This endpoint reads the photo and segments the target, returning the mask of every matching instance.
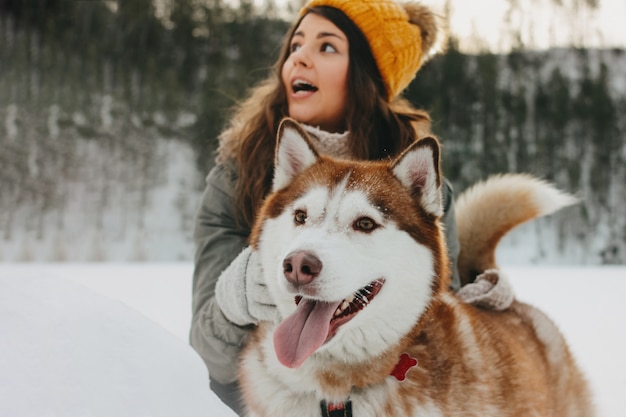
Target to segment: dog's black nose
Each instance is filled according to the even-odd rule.
[[[291,283],[295,285],[304,285],[309,283],[315,279],[319,274],[323,265],[317,256],[307,251],[294,251],[285,257],[283,264],[284,277]]]

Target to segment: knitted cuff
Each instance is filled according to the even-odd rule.
[[[245,326],[251,324],[257,324],[258,321],[249,314],[248,304],[246,294],[247,289],[246,271],[251,252],[251,248],[247,247],[240,253],[222,273],[218,279],[216,286],[216,301],[226,318],[233,323],[240,326]]]
[[[475,281],[462,287],[457,293],[460,299],[465,303],[488,309],[499,311],[505,310],[510,307],[514,299],[513,289],[503,273],[496,269],[490,269],[477,277]]]

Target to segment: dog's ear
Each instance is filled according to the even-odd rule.
[[[409,189],[414,197],[418,198],[423,208],[428,212],[437,216],[442,216],[443,212],[441,192],[441,179],[439,158],[440,150],[438,141],[432,137],[426,137],[415,142],[404,151],[392,164],[392,171],[402,184]]]
[[[286,118],[281,121],[278,131],[272,191],[277,191],[288,185],[292,179],[317,161],[319,155],[311,143],[308,135],[296,121],[290,118]]]

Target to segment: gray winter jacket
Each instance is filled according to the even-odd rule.
[[[241,415],[241,406],[237,381],[237,371],[238,357],[251,327],[240,327],[228,321],[221,311],[215,299],[215,288],[219,275],[247,245],[247,240],[250,230],[237,225],[235,220],[234,193],[236,178],[235,166],[227,164],[218,164],[210,172],[206,179],[206,186],[196,218],[194,237],[196,247],[192,302],[192,322],[190,334],[190,343],[206,363],[209,371],[211,389],[231,408]],[[444,203],[444,220],[447,242],[454,273],[453,289],[457,290],[460,286],[456,267],[456,260],[459,249],[454,212],[453,191],[448,181],[444,181],[443,193]]]

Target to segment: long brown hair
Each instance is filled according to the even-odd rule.
[[[322,6],[308,9],[292,26],[286,35],[278,58],[269,77],[253,89],[248,98],[233,108],[229,126],[221,135],[218,162],[233,160],[237,167],[238,180],[236,190],[236,205],[240,216],[239,221],[249,226],[253,223],[261,202],[271,188],[276,135],[280,121],[288,115],[287,93],[280,76],[282,67],[290,54],[289,45],[293,34],[306,14],[313,13],[328,19],[346,35],[349,43],[349,62],[348,86],[349,106],[346,113],[346,127],[349,132],[349,146],[354,158],[375,160],[392,157],[398,154],[417,138],[430,133],[430,119],[427,113],[416,109],[405,99],[399,97],[388,102],[385,87],[365,37],[355,24],[341,11],[332,7]]]

